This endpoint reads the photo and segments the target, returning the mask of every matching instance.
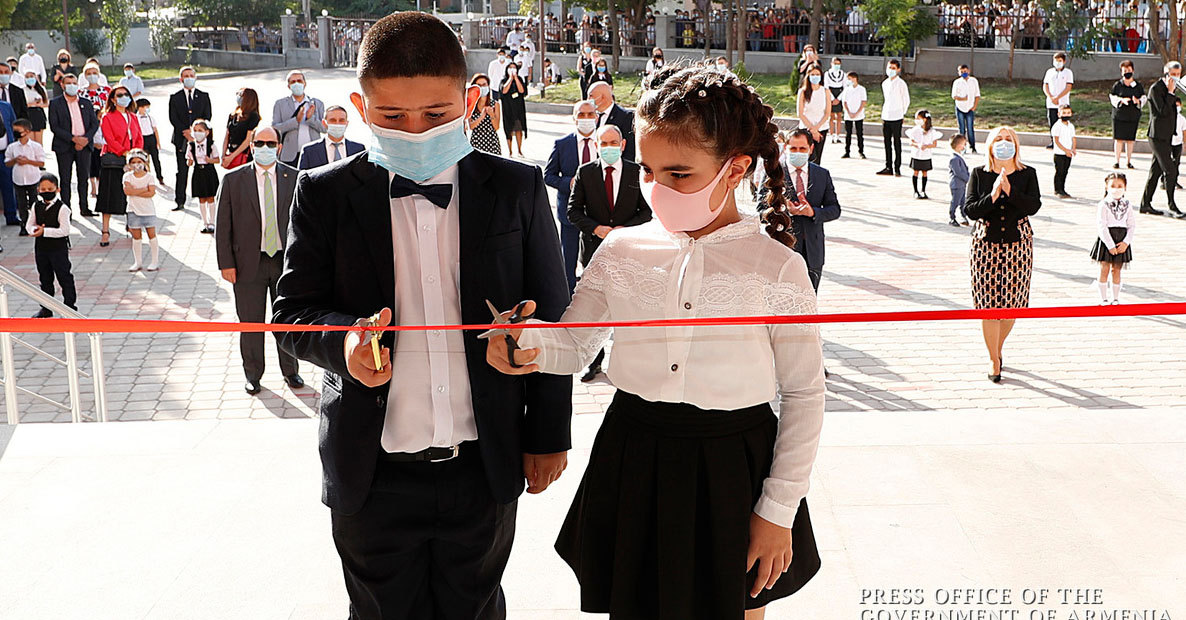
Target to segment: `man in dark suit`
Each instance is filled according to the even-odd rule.
[[[237,315],[242,322],[265,323],[268,296],[276,303],[277,285],[283,264],[285,242],[297,174],[296,170],[275,160],[280,148],[278,133],[268,125],[255,131],[252,146],[253,164],[238,167],[224,175],[218,191],[217,224],[215,228],[217,258],[222,277],[233,285]],[[254,395],[261,391],[260,381],[265,368],[264,333],[240,334],[241,357],[246,378],[245,392]],[[293,389],[304,387],[296,358],[278,345],[279,361],[286,383]]]
[[[28,119],[28,109],[23,87],[24,83],[24,77],[13,73],[10,66],[5,63],[0,63],[0,100],[9,103],[13,108],[16,118]]]
[[[609,125],[614,125],[622,131],[626,144],[623,150],[623,158],[629,161],[635,161],[634,113],[617,104],[614,97],[612,86],[604,82],[598,82],[591,85],[589,91],[589,97],[594,103],[597,109],[598,119],[598,127]]]
[[[5,165],[0,170],[0,197],[3,203],[3,210],[7,225],[12,226],[22,226],[17,203],[15,187],[13,183],[13,167]],[[11,105],[6,102],[0,102],[0,148],[5,148],[16,139],[13,127],[13,123],[17,120]]]
[[[183,210],[187,201],[187,184],[189,168],[186,158],[187,145],[190,140],[190,127],[195,119],[211,120],[212,112],[211,100],[207,93],[196,88],[196,73],[192,66],[183,66],[179,72],[179,80],[183,87],[171,95],[169,101],[169,117],[173,130],[172,141],[175,147],[177,166],[177,175],[174,189],[176,205],[174,211]]]
[[[79,204],[78,214],[85,216],[94,216],[88,207],[87,189],[92,153],[92,139],[99,127],[99,121],[92,105],[79,99],[77,77],[71,74],[65,74],[60,81],[64,90],[62,95],[50,100],[48,124],[53,135],[51,147],[56,157],[60,182],[60,193],[63,203],[70,207],[71,172],[76,169]]]
[[[1150,115],[1148,135],[1153,157],[1139,211],[1146,214],[1165,215],[1162,211],[1153,208],[1151,202],[1154,194],[1163,175],[1169,208],[1174,217],[1183,218],[1186,214],[1179,210],[1175,201],[1175,191],[1177,184],[1178,168],[1173,159],[1171,141],[1176,131],[1177,125],[1176,90],[1182,74],[1182,67],[1179,62],[1173,61],[1165,64],[1163,77],[1150,86],[1148,96]]]
[[[580,232],[567,218],[567,210],[578,168],[596,160],[598,156],[598,149],[594,134],[596,130],[596,108],[592,101],[585,100],[574,104],[573,115],[577,130],[556,140],[544,170],[544,182],[557,191],[556,212],[559,221],[564,270],[570,294],[574,291],[576,283],[576,270],[580,249]]]
[[[366,149],[363,145],[346,139],[345,132],[348,124],[346,109],[338,105],[332,105],[326,109],[323,127],[326,133],[325,137],[303,146],[299,158],[298,169],[307,170],[349,157]]]
[[[794,250],[804,257],[813,287],[817,292],[825,262],[825,246],[824,223],[840,218],[841,210],[829,170],[808,161],[812,147],[810,132],[805,129],[797,129],[791,134],[783,164],[788,208],[792,216],[792,231],[796,240]]]
[[[643,224],[651,220],[652,213],[643,196],[639,185],[639,165],[620,158],[625,145],[621,130],[612,125],[605,125],[596,132],[600,158],[579,168],[568,205],[567,218],[581,233],[581,262],[586,268],[604,238],[615,229]],[[592,382],[600,372],[605,353],[602,349],[582,377],[582,382]]]
[[[320,448],[324,474],[323,501],[330,507],[334,541],[342,561],[353,618],[505,619],[506,605],[500,584],[513,540],[517,500],[527,479],[529,493],[543,492],[561,473],[570,447],[571,376],[504,376],[486,362],[487,343],[473,330],[382,332],[379,364],[362,330],[285,333],[280,337],[284,349],[325,369],[321,406]],[[506,310],[521,300],[536,300],[539,319],[557,321],[569,302],[554,217],[539,168],[472,150],[464,134],[464,120],[479,98],[478,87],[467,87],[466,61],[454,31],[433,15],[401,11],[380,19],[366,32],[357,58],[361,92],[350,94],[354,105],[373,128],[420,134],[437,129],[426,148],[413,152],[406,137],[390,137],[341,163],[302,172],[298,180],[275,314],[276,323],[361,326],[378,311],[378,326],[485,323],[491,320],[486,301]]]

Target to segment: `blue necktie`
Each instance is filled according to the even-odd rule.
[[[398,175],[393,175],[390,191],[391,198],[400,198],[415,195],[421,195],[438,207],[443,209],[447,208],[451,200],[453,188],[452,184],[421,185]]]

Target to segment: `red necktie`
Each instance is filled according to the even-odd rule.
[[[590,138],[583,138],[583,144],[582,157],[581,164],[583,165],[589,162],[591,157],[590,144],[589,146]]]
[[[807,199],[805,193],[805,186],[803,176],[803,169],[799,168],[797,171],[797,178],[796,189],[798,196],[798,200],[800,204],[807,204]]]
[[[614,201],[615,196],[613,179],[612,175],[614,168],[611,166],[605,168],[605,185],[609,210],[612,214],[615,206]]]

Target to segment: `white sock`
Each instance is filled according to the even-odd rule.
[[[1108,300],[1107,294],[1108,282],[1098,282],[1098,286],[1101,302],[1107,302]]]
[[[157,237],[151,237],[149,241],[151,253],[151,260],[150,267],[155,268],[159,266],[159,243]]]
[[[133,238],[132,241],[132,250],[133,262],[132,269],[138,269],[141,265],[141,256],[142,244],[141,240]]]
[[[1122,287],[1122,283],[1114,283],[1112,286],[1113,295],[1112,299],[1115,301],[1118,301],[1120,292]]]

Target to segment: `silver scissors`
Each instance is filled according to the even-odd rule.
[[[487,299],[486,303],[492,315],[494,324],[507,325],[522,323],[533,317],[534,313],[527,315],[521,314],[527,303],[523,300],[517,304],[509,317],[504,318],[494,305]],[[477,339],[487,339],[500,336],[506,338],[508,362],[513,368],[519,368],[523,366],[515,362],[513,352],[520,349],[515,339],[511,336],[508,328],[493,328],[478,335]]]

